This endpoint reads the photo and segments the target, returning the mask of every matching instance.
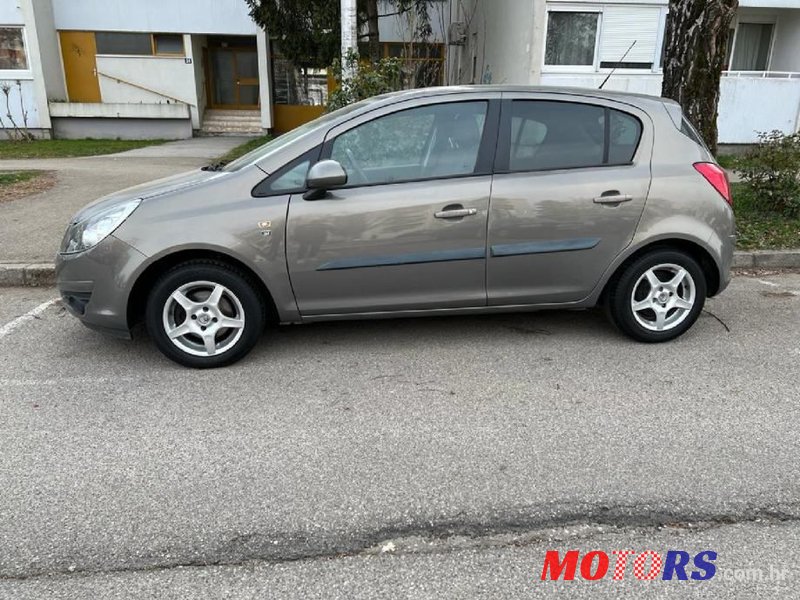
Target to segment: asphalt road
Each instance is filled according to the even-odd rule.
[[[618,335],[596,311],[310,325],[283,328],[269,335],[244,362],[222,371],[184,371],[160,357],[143,334],[132,342],[107,339],[82,327],[56,304],[21,322],[18,317],[54,297],[54,291],[0,288],[0,598],[181,598],[200,597],[451,598],[604,597],[799,597],[800,557],[800,439],[797,434],[800,369],[800,274],[739,276],[685,337],[667,345],[637,345]],[[706,582],[539,582],[546,549],[716,550],[718,575]],[[770,577],[769,568],[789,573],[780,581]]]

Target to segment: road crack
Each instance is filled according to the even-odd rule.
[[[343,534],[321,534],[276,532],[252,533],[234,536],[202,549],[193,549],[180,556],[173,550],[153,553],[148,556],[138,555],[122,564],[96,564],[74,561],[45,568],[28,568],[23,572],[0,572],[0,581],[20,581],[49,577],[87,577],[92,575],[130,573],[216,566],[238,566],[256,563],[286,563],[299,561],[385,554],[449,553],[472,548],[520,547],[538,543],[560,543],[591,539],[598,536],[639,530],[643,533],[669,531],[701,531],[743,524],[768,525],[800,521],[800,503],[764,507],[744,506],[724,512],[685,511],[678,512],[643,506],[560,506],[555,504],[535,510],[520,508],[482,519],[461,514],[451,519],[434,519],[412,524],[401,524]]]

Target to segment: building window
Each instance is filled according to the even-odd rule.
[[[444,45],[432,43],[413,42],[407,43],[393,42],[384,44],[384,57],[400,58],[403,81],[403,87],[409,89],[442,85],[444,76]]]
[[[271,58],[273,91],[273,103],[278,104],[316,106],[324,106],[328,99],[328,75],[325,69],[304,68],[298,67],[282,55],[276,44],[271,42]]]
[[[19,27],[0,27],[0,70],[28,70],[27,59],[24,44],[23,30]]]
[[[663,27],[662,8],[657,6],[634,6],[626,4],[594,4],[591,9],[577,10],[550,7],[548,17],[544,65],[546,70],[555,71],[562,69],[569,71],[596,71],[613,69],[644,70],[652,71],[658,63],[661,37],[660,33]]]
[[[147,56],[159,55],[184,56],[183,36],[179,34],[161,34],[121,32],[95,32],[95,38],[98,55],[114,55]]]
[[[767,71],[773,32],[773,24],[765,23],[739,23],[733,37],[729,42],[730,70],[737,71]]]
[[[549,12],[546,41],[545,64],[550,65],[589,66],[594,64],[599,18],[599,12],[562,12]]]
[[[153,34],[153,43],[154,53],[158,55],[173,55],[184,56],[184,45],[183,36],[179,34]]]
[[[142,33],[102,32],[97,32],[95,35],[97,50],[97,54],[122,55],[152,55],[152,48],[150,34]]]

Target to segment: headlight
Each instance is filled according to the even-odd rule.
[[[111,206],[88,216],[81,221],[69,225],[60,249],[62,253],[75,253],[87,250],[95,246],[119,227],[139,205],[142,200],[136,199]]]

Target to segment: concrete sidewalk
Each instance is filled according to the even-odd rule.
[[[205,137],[167,143],[111,155],[64,159],[0,160],[0,170],[25,169],[38,169],[55,171],[57,180],[55,186],[43,193],[0,204],[0,262],[27,263],[52,263],[69,220],[84,205],[100,197],[125,188],[206,165],[248,139],[239,137]]]

